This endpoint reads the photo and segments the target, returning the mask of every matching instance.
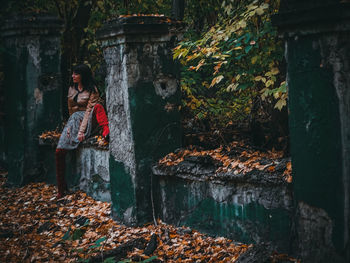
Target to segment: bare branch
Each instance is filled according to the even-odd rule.
[[[65,0],[64,5],[65,13],[67,20],[70,19],[70,15],[68,11],[69,0]]]
[[[62,11],[59,3],[58,0],[54,0],[56,7],[60,17],[63,19],[65,18],[64,15],[64,13]]]

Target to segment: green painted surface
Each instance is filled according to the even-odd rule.
[[[0,167],[5,168],[7,168],[6,153],[7,153],[5,139],[5,124],[0,124]]]
[[[45,40],[45,37],[40,38],[39,44],[36,48],[34,54],[30,54],[26,45],[29,45],[30,36],[29,38],[22,37],[23,43],[29,43],[16,46],[12,45],[6,49],[4,56],[6,61],[5,74],[5,91],[6,105],[5,107],[7,122],[5,133],[6,139],[6,147],[8,150],[8,183],[14,185],[21,185],[33,181],[38,181],[47,170],[52,170],[52,167],[46,167],[47,163],[45,163],[46,157],[39,148],[38,141],[38,136],[43,132],[49,130],[53,130],[61,123],[61,107],[60,102],[61,92],[59,84],[59,75],[60,55],[58,50],[54,51],[50,43]],[[39,57],[39,62],[32,58],[33,55]],[[57,37],[57,45],[59,40]],[[39,53],[35,53],[37,49]]]
[[[163,99],[155,93],[155,89],[152,83],[141,83],[136,87],[129,90],[130,105],[133,133],[135,144],[136,159],[151,159],[156,160],[173,150],[181,146],[181,136],[180,115],[177,108],[179,104],[179,92],[166,99]],[[174,104],[174,109],[168,112],[165,109],[166,104]]]
[[[113,156],[110,156],[109,160],[110,174],[110,184],[112,204],[113,213],[118,219],[123,221],[124,214],[127,209],[135,206],[135,194],[132,179],[130,173],[126,169],[123,163],[115,161]]]
[[[19,185],[23,183],[23,179],[22,175],[24,167],[24,157],[26,134],[25,116],[26,106],[26,94],[25,92],[27,84],[25,81],[25,68],[28,58],[28,54],[23,50],[18,50],[14,47],[8,49],[6,53],[4,53],[4,60],[7,62],[4,68],[5,72],[5,111],[7,120],[7,124],[5,127],[5,141],[7,150],[8,168],[8,183],[12,185]],[[21,61],[21,64],[16,62]]]
[[[245,243],[256,243],[255,236],[260,236],[261,240],[274,242],[282,251],[287,252],[289,248],[290,236],[290,228],[291,222],[290,215],[286,210],[280,209],[267,209],[255,202],[250,204],[242,205],[231,203],[219,203],[209,197],[199,202],[195,209],[189,206],[186,210],[191,212],[188,217],[180,221],[180,225],[188,225],[194,228],[199,229],[213,235],[226,236],[238,241]]]
[[[151,190],[151,167],[155,162],[168,153],[173,151],[181,146],[181,142],[180,115],[177,106],[169,112],[165,110],[166,104],[171,104],[178,105],[179,99],[179,92],[165,99],[156,94],[155,89],[152,83],[139,83],[137,86],[129,90],[131,117],[135,149],[136,165],[136,186],[135,191],[138,222],[142,223],[152,221]]]
[[[4,83],[4,77],[3,73],[4,69],[4,61],[2,49],[3,49],[1,43],[0,46],[0,167],[7,169],[6,160],[6,152],[7,154],[5,139],[5,125],[6,127],[5,118],[5,110]]]
[[[296,202],[303,201],[310,205],[324,209],[334,222],[333,235],[334,245],[338,248],[343,247],[342,241],[344,232],[343,227],[343,202],[344,196],[342,182],[341,140],[338,101],[333,83],[333,74],[332,69],[322,57],[321,52],[315,37],[303,37],[296,41],[292,40],[288,41],[288,50],[289,98],[291,151],[293,166],[293,178]]]
[[[55,146],[52,146],[47,145],[43,146],[39,146],[39,156],[42,156],[42,161],[45,165],[44,173],[42,173],[37,177],[37,181],[44,182],[51,184],[56,184],[56,175],[55,154]]]
[[[80,175],[77,170],[76,163],[77,163],[77,159],[76,150],[72,150],[74,151],[68,151],[66,155],[66,167],[65,178],[69,189],[76,190],[80,189],[79,188],[79,185]]]
[[[193,182],[177,178],[170,178],[162,179],[161,189],[163,196],[165,193],[165,198],[163,198],[162,208],[165,212],[165,218],[166,222],[178,225],[186,225],[190,227],[207,233],[216,236],[225,236],[237,241],[246,243],[265,242],[270,242],[281,252],[288,252],[291,235],[291,212],[283,208],[267,209],[256,202],[252,202],[244,204],[239,204],[232,199],[222,202],[217,201],[209,194],[207,182]],[[231,195],[235,195],[234,191]]]

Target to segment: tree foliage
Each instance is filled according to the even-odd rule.
[[[222,2],[218,22],[198,38],[187,38],[174,49],[174,58],[179,60],[184,67],[182,83],[182,88],[186,97],[184,106],[194,113],[195,118],[202,118],[219,119],[225,122],[232,120],[243,120],[248,118],[255,113],[254,106],[273,103],[274,107],[280,110],[286,105],[287,91],[284,74],[281,69],[283,54],[283,47],[281,42],[277,37],[276,29],[272,26],[270,16],[278,11],[279,1],[247,1],[227,0]]]

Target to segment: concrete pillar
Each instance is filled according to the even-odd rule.
[[[43,131],[55,129],[61,123],[61,110],[60,101],[61,97],[60,76],[60,31],[62,26],[61,21],[51,16],[35,14],[33,15],[13,17],[7,20],[1,30],[1,34],[5,48],[3,52],[5,79],[4,85],[6,122],[5,139],[7,145],[8,183],[14,185],[20,185],[30,181],[43,179],[45,172],[45,164],[38,145],[38,137]]]
[[[291,152],[292,158],[294,190],[297,208],[296,227],[296,240],[295,249],[305,262],[350,262],[349,251],[350,247],[349,236],[350,214],[350,96],[350,3],[338,3],[341,1],[313,1],[287,0],[282,2],[279,14],[274,18],[274,22],[285,36],[289,94]]]
[[[179,70],[172,58],[173,41],[175,38],[171,33],[165,17],[144,16],[146,17],[129,17],[119,18],[108,23],[98,32],[98,37],[102,42],[107,69],[106,83],[107,87],[107,108],[110,124],[110,170],[111,192],[114,216],[127,224],[142,223],[152,220],[151,188],[157,184],[151,174],[151,164],[167,153],[174,150],[181,145],[181,137],[179,107],[180,105]]]
[[[0,168],[5,168],[6,166],[6,160],[5,139],[5,110],[4,106],[5,102],[4,87],[4,72],[3,74],[4,69],[3,64],[3,60],[1,54],[1,50],[0,53]]]

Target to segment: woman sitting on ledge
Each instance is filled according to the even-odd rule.
[[[65,180],[65,157],[67,150],[72,150],[77,148],[80,142],[89,137],[94,127],[98,124],[102,129],[102,135],[104,139],[108,141],[109,137],[109,133],[108,120],[104,109],[102,105],[98,90],[95,86],[91,70],[87,65],[82,64],[77,66],[73,70],[72,78],[74,85],[69,88],[68,93],[68,108],[70,117],[66,125],[63,130],[59,140],[55,154],[56,162],[56,174],[58,193],[56,198],[62,198],[67,190],[67,186]]]

